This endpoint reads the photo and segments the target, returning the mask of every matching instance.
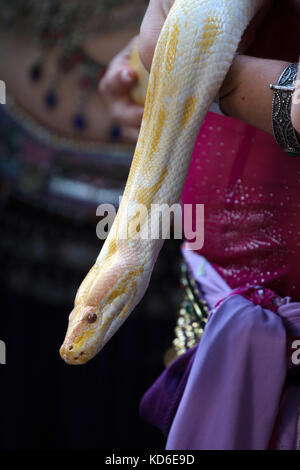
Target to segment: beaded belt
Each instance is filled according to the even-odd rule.
[[[189,271],[186,262],[182,260],[181,267],[181,281],[184,291],[184,295],[180,307],[175,329],[175,337],[172,343],[172,347],[167,352],[165,356],[165,365],[168,366],[174,360],[198,344],[202,336],[208,317],[210,311],[206,301],[202,298],[196,281]]]

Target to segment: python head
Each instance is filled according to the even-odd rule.
[[[97,328],[99,331],[100,315],[96,313],[96,308],[90,307],[84,307],[76,306],[72,311],[69,317],[69,323],[65,339],[60,349],[60,354],[63,360],[69,364],[84,364],[97,354],[101,347],[101,338],[98,333],[96,338]]]
[[[111,264],[111,269],[99,272],[97,263],[83,282],[76,297],[74,308],[70,314],[68,327],[64,341],[60,349],[60,354],[63,360],[69,364],[83,364],[87,362],[97,354],[120,327],[132,311],[134,307],[147,287],[139,285],[143,269],[118,261],[120,262]]]

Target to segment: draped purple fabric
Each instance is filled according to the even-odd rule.
[[[203,257],[182,249],[190,270],[195,276],[206,296],[218,302],[217,307],[212,309],[202,338],[198,346],[175,361],[158,379],[152,388],[147,392],[141,405],[141,415],[162,429],[164,433],[168,433],[167,450],[187,450],[266,449],[271,448],[294,449],[299,446],[300,379],[294,384],[286,385],[287,374],[288,370],[296,371],[296,364],[292,363],[293,341],[300,336],[300,303],[292,303],[290,299],[271,296],[269,290],[255,287],[257,296],[253,296],[253,289],[249,289],[249,298],[246,292],[235,292],[225,289],[213,268]],[[275,310],[274,300],[278,302]]]
[[[198,348],[184,393],[171,427],[167,443],[167,449],[266,449],[270,441],[277,414],[282,391],[286,375],[286,332],[281,318],[272,312],[255,305],[239,295],[228,297],[213,313]]]
[[[184,391],[190,371],[196,352],[196,346],[185,354],[181,356],[167,368],[144,395],[140,404],[140,416],[145,420],[157,427],[167,436]]]

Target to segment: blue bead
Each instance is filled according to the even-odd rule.
[[[72,121],[74,128],[76,128],[78,130],[83,130],[86,128],[87,124],[87,123],[86,119],[84,115],[80,113],[79,113],[75,115]]]
[[[122,134],[121,131],[121,127],[117,124],[113,124],[110,129],[109,131],[109,135],[112,140],[118,140],[120,139]]]
[[[45,94],[45,103],[46,107],[51,109],[56,107],[57,103],[57,96],[55,92],[56,91],[50,90]]]

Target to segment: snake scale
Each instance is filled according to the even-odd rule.
[[[146,291],[155,262],[163,243],[162,237],[153,239],[140,236],[149,223],[149,217],[133,210],[140,205],[155,212],[158,203],[170,206],[179,201],[189,166],[197,134],[208,110],[219,90],[229,69],[244,31],[262,4],[262,0],[175,0],[162,29],[155,51],[149,78],[143,118],[139,136],[123,197],[112,227],[95,263],[80,286],[75,299],[74,308],[69,317],[69,323],[65,339],[60,350],[61,357],[69,364],[82,364],[94,357],[114,334],[132,311]],[[137,214],[139,214],[139,223],[137,228]]]

